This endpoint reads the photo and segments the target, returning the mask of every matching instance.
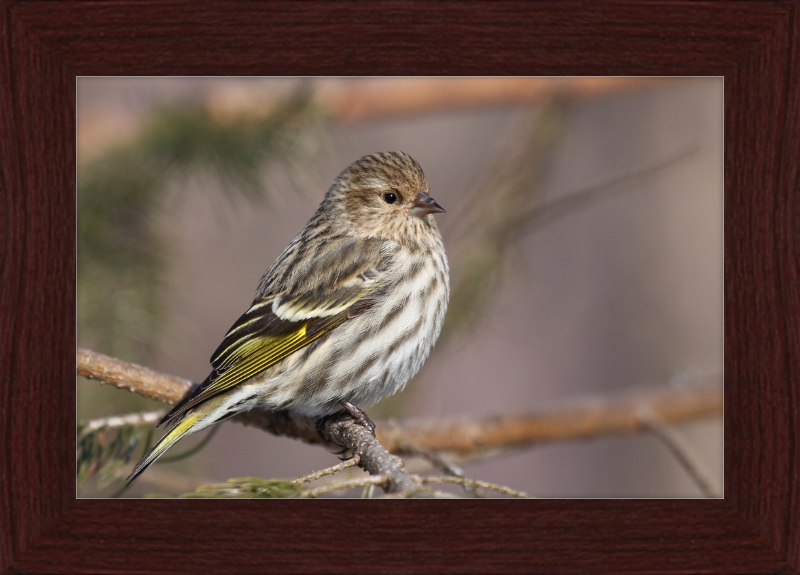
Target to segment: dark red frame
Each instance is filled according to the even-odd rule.
[[[427,572],[793,572],[800,567],[799,390],[800,294],[798,187],[800,180],[800,53],[798,0],[786,2],[464,3],[193,2],[1,2],[3,56],[0,83],[0,403],[0,568],[9,572],[251,571]],[[79,75],[501,75],[725,75],[725,500],[358,501],[250,501],[76,500],[74,467],[75,149],[75,78]]]

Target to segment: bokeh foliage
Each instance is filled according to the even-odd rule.
[[[152,425],[127,425],[114,429],[101,428],[89,430],[85,424],[79,424],[77,432],[78,440],[76,463],[77,471],[77,482],[79,489],[87,478],[97,475],[97,489],[105,489],[119,478],[125,471],[128,464],[137,457],[140,451],[136,448],[141,444],[148,446],[152,443],[153,429]]]
[[[181,494],[181,498],[285,498],[294,497],[306,490],[306,487],[292,481],[277,479],[264,479],[256,477],[231,478],[225,483],[206,485],[199,488],[194,492]]]
[[[306,151],[301,139],[308,138],[317,122],[318,114],[306,93],[287,99],[267,114],[256,116],[242,114],[231,117],[219,117],[203,106],[164,107],[154,111],[138,137],[79,168],[77,193],[78,307],[78,332],[95,350],[130,361],[146,363],[160,325],[165,268],[169,261],[169,244],[154,224],[156,215],[163,209],[168,190],[189,193],[198,187],[179,185],[188,178],[214,178],[223,185],[207,187],[233,195],[239,194],[252,201],[264,200],[267,189],[263,182],[263,171],[276,162],[289,163]]]

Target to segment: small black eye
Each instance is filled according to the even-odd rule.
[[[395,203],[397,199],[397,195],[394,193],[389,192],[382,195],[384,200],[387,204],[391,204]]]

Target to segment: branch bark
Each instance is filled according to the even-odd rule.
[[[380,427],[379,439],[393,453],[407,453],[406,445],[437,451],[449,451],[462,454],[498,448],[507,448],[539,443],[581,439],[614,434],[631,434],[649,431],[648,426],[639,415],[644,407],[665,423],[675,423],[722,415],[723,402],[721,386],[717,377],[698,384],[678,387],[667,386],[630,393],[614,399],[593,399],[571,402],[563,407],[537,413],[479,418],[462,418],[432,421],[407,421],[401,424],[384,423]]]
[[[496,449],[505,449],[530,445],[536,443],[582,439],[612,434],[630,434],[648,431],[648,426],[641,416],[643,412],[651,413],[664,425],[722,415],[723,400],[720,378],[716,376],[695,383],[644,390],[613,399],[591,399],[536,413],[490,417],[396,423],[378,422],[376,430],[377,439],[361,426],[345,418],[329,420],[324,430],[331,442],[359,454],[361,467],[371,474],[385,474],[390,477],[390,489],[394,492],[402,492],[419,485],[412,482],[399,459],[391,455],[413,455],[422,450],[453,452],[462,455]],[[190,380],[164,374],[88,350],[78,349],[77,354],[77,374],[172,404],[177,402],[191,386]],[[316,429],[316,419],[289,412],[272,412],[253,411],[236,416],[233,420],[278,435],[292,437],[313,444],[325,443]]]

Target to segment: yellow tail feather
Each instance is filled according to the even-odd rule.
[[[143,472],[175,443],[190,431],[201,418],[201,415],[192,415],[186,417],[162,437],[148,452],[134,468],[125,482],[129,485]]]

